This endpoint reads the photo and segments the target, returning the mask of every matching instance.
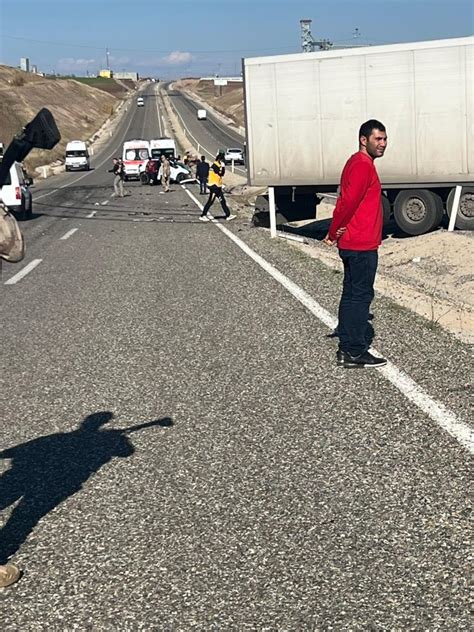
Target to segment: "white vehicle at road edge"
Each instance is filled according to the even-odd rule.
[[[32,195],[25,179],[22,167],[19,162],[14,162],[9,171],[7,179],[0,191],[0,198],[8,209],[18,215],[19,219],[30,219],[32,215],[33,204]]]
[[[239,164],[244,165],[245,163],[243,152],[243,150],[239,148],[227,148],[225,152],[224,159],[226,165],[234,163],[235,164]]]

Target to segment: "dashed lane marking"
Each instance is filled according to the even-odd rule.
[[[60,240],[66,240],[78,230],[78,228],[74,228],[70,230],[61,237]]]
[[[42,259],[34,259],[21,270],[3,284],[7,285],[13,285],[22,279],[34,269],[42,262]]]
[[[388,362],[386,366],[376,369],[410,401],[414,404],[432,420],[460,443],[466,449],[474,455],[474,433],[468,425],[461,420],[443,404],[435,400],[420,386],[411,378],[392,363]],[[284,275],[218,221],[212,218],[213,223],[246,254],[278,282],[325,325],[330,329],[334,329],[338,321],[314,299],[310,295]],[[182,187],[201,210],[203,206],[199,201],[185,186]],[[381,355],[374,349],[375,354]]]

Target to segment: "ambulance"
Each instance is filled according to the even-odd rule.
[[[165,136],[160,138],[150,140],[150,157],[159,159],[162,155],[166,155],[168,158],[172,158],[176,156],[176,145],[174,140]]]
[[[124,141],[123,148],[122,159],[124,164],[125,172],[125,180],[134,178],[139,179],[140,175],[140,166],[145,165],[150,156],[150,150],[149,141],[141,139],[136,139],[132,140]]]

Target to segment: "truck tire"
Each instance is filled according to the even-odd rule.
[[[392,210],[392,206],[390,200],[384,195],[382,195],[382,203],[383,221],[383,225],[384,225],[388,224],[391,218]]]
[[[474,230],[474,187],[463,187],[458,212],[455,223],[456,228],[460,230]],[[449,218],[451,214],[456,187],[454,187],[450,192],[447,199],[447,211]]]
[[[28,206],[25,201],[24,219],[28,220],[32,219],[33,213],[33,201],[31,198]]]
[[[409,235],[420,235],[429,232],[439,225],[443,216],[443,205],[441,197],[431,191],[422,189],[418,190],[415,189],[411,190],[403,190],[398,193],[394,205],[394,218],[399,228]]]

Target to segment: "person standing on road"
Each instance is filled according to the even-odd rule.
[[[376,357],[369,352],[371,337],[371,327],[369,323],[369,308],[374,296],[374,284],[378,260],[378,248],[381,243],[383,221],[381,191],[381,185],[374,164],[375,159],[383,156],[387,145],[386,127],[379,121],[372,119],[361,125],[359,132],[359,151],[348,159],[341,174],[340,191],[329,230],[324,242],[329,245],[337,244],[344,268],[343,288],[338,313],[339,348],[337,354],[337,364],[346,368],[379,367],[387,363],[386,359]]]
[[[200,185],[200,194],[205,195],[207,191],[207,182],[209,174],[209,163],[207,163],[204,154],[200,160],[197,164],[196,171],[196,175],[199,181]]]
[[[161,159],[161,173],[162,171],[161,180],[164,192],[169,192],[170,173],[171,173],[170,163],[166,156],[162,154]]]
[[[219,199],[227,221],[234,219],[236,216],[231,213],[228,207],[222,190],[223,182],[223,178],[225,174],[224,152],[219,150],[215,160],[209,170],[208,186],[210,193],[209,197],[205,205],[199,218],[202,221],[210,221],[206,215],[217,197]]]
[[[113,168],[108,171],[114,173],[114,192],[116,197],[124,197],[124,190],[123,183],[125,176],[125,170],[123,162],[120,158],[113,158]]]

